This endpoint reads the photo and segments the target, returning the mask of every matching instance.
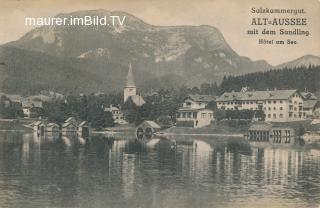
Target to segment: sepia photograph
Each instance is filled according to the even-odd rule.
[[[237,208],[320,208],[320,0],[84,0],[0,0],[0,208]]]

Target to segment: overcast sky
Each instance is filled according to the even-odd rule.
[[[63,13],[80,10],[99,9],[126,11],[142,19],[148,23],[158,25],[211,25],[217,27],[222,33],[229,44],[239,55],[246,56],[254,60],[263,59],[274,65],[294,59],[307,54],[311,54],[320,56],[320,0],[213,0],[109,0],[0,0],[0,44],[15,40],[19,38],[24,34],[32,29],[30,26],[24,26],[25,17],[51,17]],[[307,13],[303,16],[308,18],[308,26],[304,27],[300,27],[300,29],[309,30],[312,35],[308,37],[302,36],[294,36],[291,38],[299,41],[299,45],[287,46],[262,46],[257,44],[258,38],[246,35],[246,31],[251,28],[250,24],[253,16],[250,12],[252,7],[285,8],[292,9],[303,8]],[[275,15],[278,17],[293,17],[290,15]],[[283,35],[280,39],[286,39]],[[291,27],[287,29],[293,29],[296,27]]]

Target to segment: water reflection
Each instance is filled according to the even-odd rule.
[[[172,141],[156,138],[144,143],[128,138],[119,139],[100,136],[89,138],[79,138],[75,136],[67,136],[52,135],[45,137],[38,137],[32,134],[8,133],[2,132],[0,136],[0,207],[134,207],[233,207],[237,206],[250,207],[262,206],[267,203],[271,207],[317,207],[320,203],[320,150],[314,149],[254,148],[246,143],[233,140],[217,140],[213,138],[177,138]]]

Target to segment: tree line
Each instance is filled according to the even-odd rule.
[[[219,87],[220,95],[224,92],[236,91],[240,91],[242,87],[248,87],[252,89],[258,90],[277,89],[297,89],[301,91],[305,91],[306,90],[310,92],[316,92],[320,90],[320,66],[310,66],[306,67],[304,66],[294,68],[292,69],[288,68],[272,70],[261,72],[252,73],[238,76],[232,76],[224,77],[222,82]]]

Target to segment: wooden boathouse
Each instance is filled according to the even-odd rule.
[[[245,138],[250,142],[267,142],[275,144],[295,144],[295,131],[292,127],[276,125],[270,123],[264,122],[256,122],[252,124],[251,125],[245,135]]]
[[[156,122],[148,120],[146,120],[137,126],[136,130],[136,134],[138,139],[142,139],[144,135],[147,138],[151,138],[153,134],[161,129],[161,128]]]

